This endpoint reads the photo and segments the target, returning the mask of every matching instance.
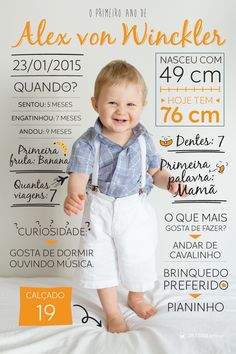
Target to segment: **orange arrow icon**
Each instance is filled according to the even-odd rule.
[[[202,295],[200,294],[189,294],[190,296],[194,298],[197,298]]]
[[[48,244],[52,246],[56,244],[57,242],[58,241],[54,239],[50,239],[46,241]]]
[[[190,234],[190,237],[194,238],[195,239],[196,239],[202,236],[200,235],[202,234]]]

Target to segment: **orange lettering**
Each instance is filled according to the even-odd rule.
[[[180,45],[184,48],[188,44],[193,44],[197,46],[204,45],[208,45],[215,42],[219,45],[223,45],[225,42],[225,40],[221,41],[220,35],[217,32],[217,30],[213,30],[213,32],[207,32],[203,33],[203,19],[198,19],[194,25],[193,30],[189,30],[189,22],[186,18],[183,23],[182,30],[181,32],[172,32],[169,36],[165,33],[157,30],[156,34],[154,29],[149,29],[145,21],[144,25],[142,38],[138,36],[138,29],[136,24],[129,29],[126,23],[122,23],[123,33],[123,38],[122,45],[125,45],[129,40],[133,40],[136,45],[142,45],[147,41],[149,45],[153,46],[153,44],[157,46],[161,44],[167,45],[171,45],[175,46]]]
[[[30,21],[27,21],[25,27],[21,36],[18,42],[14,45],[11,46],[14,48],[20,46],[24,38],[27,38],[29,44],[33,45],[33,42],[31,42],[31,38],[33,35],[32,33],[31,35]]]
[[[98,43],[99,39],[98,33],[92,33],[92,35],[90,37],[90,44],[92,45],[96,45]]]
[[[214,30],[213,32],[213,36],[210,32],[206,32],[203,34],[203,38],[200,40],[198,40],[198,38],[202,32],[202,23],[203,23],[202,19],[199,19],[196,23],[194,27],[193,36],[194,34],[194,43],[196,46],[205,45],[209,45],[215,42],[216,41],[219,46],[223,45],[225,42],[225,40],[224,39],[221,43],[220,38],[220,37],[217,30]]]
[[[82,35],[78,33],[76,34],[78,39],[79,39],[81,45],[83,45],[85,42],[88,36],[88,33],[86,33],[84,37],[80,36]]]
[[[193,30],[189,30],[189,23],[188,19],[185,19],[182,27],[182,31],[178,32],[177,31],[167,34],[148,27],[148,23],[144,22],[143,27],[140,32],[137,24],[134,24],[130,29],[126,23],[122,23],[123,34],[122,45],[126,45],[130,41],[139,46],[145,44],[145,42],[152,46],[157,46],[162,44],[175,46],[180,45],[184,48],[188,44],[192,44],[196,46],[205,45],[209,45],[215,42],[218,46],[222,46],[227,41],[221,39],[221,37],[217,30],[203,32],[203,19],[198,19],[194,25]],[[68,45],[71,41],[71,37],[67,37],[67,32],[56,34],[51,31],[47,33],[46,28],[47,24],[46,19],[42,19],[38,26],[36,35],[35,36],[32,30],[30,21],[26,21],[22,34],[16,44],[12,45],[12,48],[18,47],[25,42],[30,45],[48,46],[55,45]],[[79,33],[75,33],[79,41],[80,45],[84,45],[87,41],[91,46],[108,44],[112,45],[116,42],[116,38],[112,38],[109,32],[102,31],[101,33],[94,32],[90,34],[87,32],[83,35]]]
[[[99,35],[96,31],[91,34],[86,33],[84,36],[78,33],[76,35],[80,43],[80,45],[84,45],[88,38],[89,44],[94,46],[95,45],[102,45],[107,42],[110,45],[114,44],[116,42],[116,38],[112,39],[110,33],[107,33],[104,31],[103,30],[100,36]],[[88,37],[88,35],[89,36],[89,40]]]
[[[215,30],[213,31],[214,37],[214,39],[215,37],[218,45],[219,46],[225,45],[223,44],[227,41],[226,40],[222,40],[222,42],[220,36],[217,32],[219,31]]]
[[[109,44],[113,45],[116,41],[116,38],[112,39],[109,33],[107,33],[103,31],[102,34],[101,38],[100,43],[102,46],[107,40],[108,44]]]
[[[206,32],[203,37],[202,42],[203,44],[209,44],[213,42],[214,41],[214,37],[212,37],[212,39],[207,43],[207,41],[211,36],[210,32]]]
[[[172,43],[172,45],[176,45],[180,44],[180,41],[177,41],[177,38],[181,35],[177,32],[173,32],[171,36],[170,43]]]
[[[130,30],[129,32],[128,30],[128,26],[124,23],[122,23],[123,31],[123,38],[122,45],[125,45],[129,39],[129,38],[132,32],[133,36],[133,37],[135,44],[140,45],[144,43],[147,37],[147,24],[145,21],[144,27],[145,25],[144,32],[143,36],[141,40],[139,40],[137,33],[137,25],[133,25]]]
[[[44,41],[42,37],[45,31],[46,25],[46,19],[42,19],[39,24],[38,26],[37,33],[37,37],[33,42],[32,38],[33,34],[31,31],[31,26],[30,21],[27,21],[25,27],[21,36],[19,40],[16,44],[12,46],[14,48],[20,46],[22,43],[23,39],[26,39],[28,44],[33,46],[34,45],[38,44],[40,46],[57,44],[58,45],[64,44],[62,45],[67,45],[71,42],[71,38],[65,38],[67,37],[67,33],[62,34],[61,32],[57,35],[54,34],[54,32],[50,32],[46,34],[46,38]]]
[[[187,42],[191,44],[192,44],[192,41],[187,38],[192,34],[192,31],[187,32],[188,28],[188,22],[187,18],[184,22],[182,31],[181,46],[184,47],[185,47],[185,42]]]

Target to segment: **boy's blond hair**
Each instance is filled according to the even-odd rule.
[[[99,73],[96,79],[94,89],[94,97],[97,101],[102,88],[105,84],[116,85],[122,82],[139,84],[141,88],[143,97],[143,104],[145,104],[147,95],[147,87],[143,78],[140,72],[132,65],[122,60],[114,60],[109,63],[104,67],[102,69]]]

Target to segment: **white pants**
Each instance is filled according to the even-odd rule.
[[[131,291],[142,292],[153,288],[156,277],[156,250],[158,234],[157,231],[156,218],[154,210],[147,200],[146,196],[140,195],[136,195],[120,198],[114,198],[98,192],[89,191],[85,205],[82,224],[85,228],[90,223],[89,230],[86,236],[81,238],[80,249],[90,249],[94,250],[94,256],[90,259],[94,267],[83,268],[79,268],[79,284],[86,288],[92,288],[96,289],[116,286],[120,283],[126,288]]]

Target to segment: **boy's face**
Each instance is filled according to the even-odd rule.
[[[101,122],[103,126],[103,132],[121,133],[125,133],[129,132],[139,123],[140,119],[144,106],[142,93],[141,88],[139,84],[132,83],[128,83],[124,82],[119,84],[110,86],[109,84],[104,85],[101,90],[98,100],[96,100],[93,96],[92,101],[92,105],[96,112],[98,112]]]

